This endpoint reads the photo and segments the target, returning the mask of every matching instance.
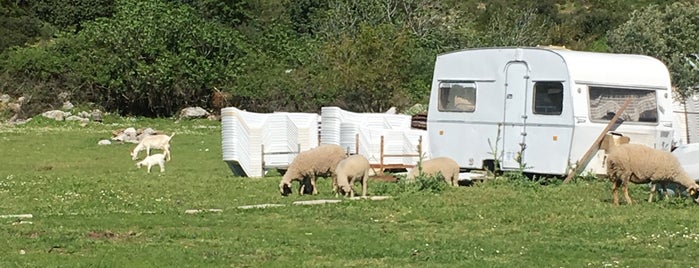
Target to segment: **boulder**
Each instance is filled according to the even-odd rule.
[[[65,118],[65,121],[81,121],[81,123],[84,118],[81,117],[76,115],[72,115]]]
[[[74,108],[74,105],[69,101],[64,101],[62,106],[62,110],[70,110]]]
[[[65,117],[70,116],[70,113],[67,113],[60,110],[50,110],[52,111],[47,111],[43,113],[42,112],[42,116],[59,121],[64,121]]]
[[[137,130],[132,127],[130,127],[123,130],[114,131],[112,134],[113,134],[112,140],[124,142],[137,143],[139,142],[137,138]]]
[[[91,119],[96,122],[102,122],[103,120],[102,116],[102,112],[98,109],[94,109],[91,113]]]
[[[209,117],[210,113],[204,109],[200,107],[188,107],[183,109],[182,109],[179,114],[179,118],[184,119],[200,118],[204,118]]]
[[[110,145],[111,143],[111,141],[104,139],[102,141],[101,139],[98,143],[98,145]]]

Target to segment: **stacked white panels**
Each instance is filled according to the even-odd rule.
[[[272,167],[287,167],[296,155],[300,148],[305,150],[316,147],[318,143],[317,127],[319,115],[312,113],[255,113],[243,111],[233,107],[228,107],[221,110],[223,160],[227,163],[236,176],[261,177],[265,174],[262,165],[265,161],[265,168]],[[264,145],[264,159],[262,153]]]
[[[423,146],[422,151],[427,152],[427,131],[411,129],[411,116],[396,114],[372,113],[356,113],[343,110],[337,107],[322,107],[321,112],[321,144],[337,144],[342,146],[350,152],[354,153],[357,147],[356,140],[359,138],[358,153],[365,156],[373,165],[381,162],[381,137],[384,137],[384,155],[396,155],[417,154],[417,147],[421,136]],[[417,161],[417,157],[384,157],[384,164],[395,164],[414,165]]]

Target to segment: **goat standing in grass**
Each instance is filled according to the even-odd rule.
[[[170,147],[169,143],[172,138],[175,134],[169,136],[164,134],[151,135],[144,137],[138,145],[131,151],[131,155],[133,160],[138,160],[138,153],[142,150],[146,150],[147,156],[150,156],[151,149],[158,149],[163,150],[163,154],[166,156],[168,161],[171,160]]]

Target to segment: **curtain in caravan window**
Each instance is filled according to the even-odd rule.
[[[440,83],[439,88],[439,102],[438,107],[439,111],[454,112],[471,112],[475,111],[476,101],[476,87],[474,82],[453,82],[445,81]]]
[[[620,117],[623,120],[627,122],[643,122],[658,123],[656,90],[630,89],[609,87],[589,86],[590,119],[593,121],[607,121],[611,119],[624,103],[627,97],[631,99],[629,105]]]

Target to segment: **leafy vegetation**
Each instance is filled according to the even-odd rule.
[[[697,88],[696,24],[697,1],[620,0],[608,1],[533,0],[519,1],[444,1],[422,0],[356,1],[342,0],[264,1],[114,0],[86,1],[41,0],[37,1],[0,1],[0,32],[6,37],[0,40],[0,93],[26,97],[20,117],[28,117],[47,109],[60,107],[63,100],[58,94],[69,94],[71,102],[79,104],[91,103],[106,110],[124,115],[159,117],[171,116],[185,106],[202,106],[215,112],[225,104],[255,112],[288,111],[316,112],[323,106],[334,105],[359,112],[383,111],[394,105],[402,111],[416,103],[426,103],[435,56],[444,52],[471,47],[561,45],[572,49],[646,54],[657,57],[668,65],[681,98],[689,97]]]
[[[566,184],[549,183],[545,186],[538,182],[507,175],[468,187],[446,187],[439,191],[406,189],[404,184],[370,181],[369,195],[389,193],[393,198],[380,201],[351,201],[313,206],[292,205],[294,201],[332,198],[330,180],[320,179],[320,196],[280,196],[278,190],[279,176],[256,179],[235,177],[221,160],[221,134],[218,122],[196,120],[175,122],[162,119],[107,117],[104,123],[81,127],[77,124],[35,119],[22,126],[0,126],[0,215],[33,214],[32,218],[0,217],[1,267],[116,267],[271,267],[284,266],[307,267],[354,266],[390,267],[588,267],[689,267],[695,264],[699,242],[699,220],[695,215],[699,207],[685,197],[646,203],[647,185],[632,185],[630,189],[636,205],[612,206],[610,182],[588,179]],[[150,127],[177,134],[172,142],[172,161],[167,162],[166,172],[149,174],[135,166],[129,155],[132,144],[97,145],[97,141],[110,136],[112,130],[129,126]],[[272,203],[285,206],[260,209],[239,209],[238,206]],[[189,209],[222,209],[218,212],[184,213]]]

